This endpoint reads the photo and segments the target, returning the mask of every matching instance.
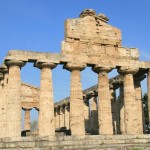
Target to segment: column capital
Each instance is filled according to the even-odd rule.
[[[35,110],[39,111],[39,108],[38,107],[34,107],[35,109]]]
[[[139,68],[135,67],[129,68],[131,67],[121,67],[118,69],[118,73],[123,75],[128,74],[130,74],[135,75],[139,70]]]
[[[97,97],[95,95],[93,98],[93,100],[97,105]]]
[[[83,99],[84,104],[87,106],[89,106],[89,99],[86,97],[87,98]]]
[[[66,105],[65,108],[68,112],[70,109],[70,105]]]
[[[150,68],[147,69],[147,74],[150,75]]]
[[[23,67],[25,64],[25,62],[20,60],[14,60],[16,59],[12,60],[5,60],[5,62],[4,62],[6,66],[9,66],[7,67],[12,66],[16,66]]]
[[[0,72],[4,74],[8,73],[8,70],[6,65],[2,65],[4,66],[0,67]]]
[[[21,108],[25,111],[29,111],[33,109],[32,108]]]
[[[97,73],[104,72],[108,73],[114,68],[108,67],[101,67],[98,65],[94,65],[96,66],[92,67],[92,70]]]
[[[139,76],[141,75],[135,76],[134,77],[134,82],[139,83],[145,79],[146,77],[146,75],[144,73],[143,75]]]
[[[4,77],[2,73],[0,73],[0,80],[4,79]]]
[[[39,62],[37,61],[35,65],[35,67],[40,68],[38,69],[47,68],[54,69],[57,65],[55,63],[49,62]]]
[[[68,70],[69,71],[76,70],[80,70],[81,71],[85,69],[86,65],[87,64],[76,64],[72,63],[68,63],[62,68]]]
[[[114,86],[111,82],[109,85],[109,89],[114,90],[115,90]]]
[[[97,96],[93,96],[92,98],[91,96],[91,100],[97,104]]]

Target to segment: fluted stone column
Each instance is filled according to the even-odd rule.
[[[40,94],[39,111],[39,126],[38,124],[39,130],[39,136],[54,136],[55,134],[55,130],[54,113],[54,108],[53,91],[52,74],[52,69],[56,67],[56,65],[52,63],[40,63],[40,62],[36,64],[37,67],[41,69],[41,75],[40,90]]]
[[[4,100],[3,91],[4,93],[3,89],[3,85],[1,84],[3,84],[2,79],[3,81],[4,77],[2,73],[0,73],[0,138],[3,138],[4,136],[4,131],[5,129],[3,125],[5,121],[5,119],[4,115],[5,115],[3,111],[4,107]]]
[[[3,82],[3,94],[1,96],[3,99],[3,110],[2,108],[3,114],[3,127],[2,131],[3,133],[3,137],[6,137],[7,135],[7,120],[8,122],[7,113],[7,108],[6,110],[7,106],[7,101],[8,87],[8,69],[4,67],[2,70],[1,70],[4,75],[4,78],[2,82]]]
[[[135,94],[137,105],[137,110],[138,108],[137,112],[138,110],[137,117],[137,122],[138,134],[143,134],[143,119],[144,121],[143,116],[143,106],[142,97],[142,93],[141,84],[139,80],[136,80],[135,83]]]
[[[25,130],[29,131],[30,129],[30,110],[32,109],[24,109],[25,111],[24,126],[24,130]]]
[[[39,108],[35,108],[38,114],[37,123],[37,131],[39,131]],[[30,125],[30,127],[31,127],[31,126]]]
[[[98,101],[99,99],[98,104],[98,120],[99,130],[99,134],[105,135],[106,134],[111,134],[109,135],[113,134],[112,118],[111,107],[110,93],[109,86],[108,72],[112,69],[110,68],[94,67],[93,70],[98,73]]]
[[[118,119],[117,122],[118,134],[125,134],[125,127],[124,112],[124,100],[123,91],[123,87],[124,86],[120,85],[119,92],[119,94],[117,102],[117,107],[118,117],[119,121]]]
[[[150,123],[150,69],[149,67],[147,74],[147,86],[148,100],[148,109],[149,121],[149,125]]]
[[[111,102],[111,106],[112,118],[113,130],[113,134],[117,134],[117,114],[116,109],[117,111],[116,97],[116,93],[114,87],[113,89],[113,84],[110,88],[110,92]]]
[[[60,106],[60,112],[59,113],[60,117],[59,115],[60,123],[60,127],[64,127],[65,125],[65,110],[64,106]]]
[[[70,96],[70,122],[71,134],[73,135],[82,136],[80,135],[85,135],[84,119],[83,102],[83,97],[81,81],[81,76],[80,71],[84,69],[85,65],[81,66],[82,65],[70,64],[69,63],[64,67],[68,70],[71,71],[71,79]]]
[[[70,121],[69,116],[70,106],[67,104],[65,107],[65,126],[68,131],[70,128],[70,126],[69,119]]]
[[[60,128],[60,124],[59,119],[60,121],[59,116],[59,112],[60,110],[59,109],[61,108],[57,107],[55,109],[55,127],[56,129]]]
[[[98,117],[97,102],[97,97],[92,97],[91,100],[91,108],[90,106],[91,110],[91,120],[90,118],[91,122],[91,132],[92,134],[96,134],[97,136],[98,132]]]
[[[90,132],[90,128],[89,115],[89,99],[86,99],[85,97],[83,105],[84,114],[84,118],[85,130],[87,133]]]
[[[22,122],[22,112],[21,114],[22,109],[21,104],[21,83],[20,72],[20,68],[26,64],[22,61],[16,60],[10,60],[12,61],[7,61],[4,63],[8,66],[9,70],[9,79],[8,83],[7,100],[7,115],[6,113],[7,121],[7,137],[20,137],[21,135],[22,125],[21,120]]]
[[[119,73],[123,74],[123,79],[124,79],[123,83],[124,89],[123,87],[124,91],[124,108],[125,130],[125,134],[136,134],[138,133],[137,122],[137,116],[138,112],[136,100],[135,95],[134,83],[133,76],[138,70],[139,69],[133,68],[126,68],[122,67],[121,69],[120,67]]]

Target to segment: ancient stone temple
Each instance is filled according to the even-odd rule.
[[[127,48],[122,46],[122,42],[121,30],[108,24],[109,19],[103,14],[97,14],[93,9],[87,9],[80,14],[79,18],[71,19],[67,19],[65,23],[65,36],[60,54],[32,52],[33,51],[10,50],[5,58],[3,63],[0,68],[0,143],[0,149],[24,149],[26,148],[30,150],[61,149],[121,149],[143,148],[150,147],[150,135],[146,134],[144,122],[141,81],[146,78],[148,83],[147,87],[148,93],[149,115],[150,113],[150,62],[140,61],[138,48]],[[64,71],[70,71],[70,96],[54,104],[53,89],[53,84],[52,71],[59,65],[63,65]],[[34,67],[41,70],[40,88],[21,82],[20,71],[27,63],[34,63]],[[22,126],[21,110],[25,110],[25,115],[24,122],[26,131],[30,131],[30,110],[35,107],[38,111],[38,132],[36,137],[29,136],[21,138]],[[90,67],[92,71],[96,73],[98,78],[98,84],[83,90],[81,80],[81,73],[86,67]],[[109,79],[108,75],[113,69],[117,69],[118,75]],[[119,89],[119,96],[116,96],[116,89]]]

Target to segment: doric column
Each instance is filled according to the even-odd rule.
[[[3,113],[4,107],[4,100],[3,91],[4,93],[3,89],[3,87],[2,83],[3,85],[2,81],[4,78],[3,74],[1,72],[0,74],[0,138],[3,138],[4,136],[4,131],[5,129],[3,125],[5,121],[4,112]]]
[[[98,106],[98,120],[99,130],[99,134],[105,135],[106,134],[113,134],[112,118],[111,107],[110,93],[109,86],[108,72],[111,71],[111,68],[107,68],[97,67],[96,66],[92,69],[97,73],[98,73],[98,101],[99,99]]]
[[[135,97],[135,93],[134,84],[133,75],[139,70],[135,68],[126,68],[122,67],[118,70],[123,76],[123,80],[124,78],[123,82],[124,98],[124,111],[125,127],[125,134],[136,134],[138,133],[137,122],[137,116],[138,112],[137,109],[137,105]]]
[[[65,126],[68,131],[70,128],[70,126],[69,119],[70,121],[69,116],[70,108],[69,104],[66,104],[65,107]]]
[[[60,116],[59,115],[60,123],[60,128],[64,127],[65,125],[65,108],[62,104],[62,106],[60,106],[60,110],[59,114]]]
[[[88,100],[85,96],[84,101],[83,107],[84,113],[84,118],[85,130],[87,133],[90,132],[90,128],[89,115],[89,98]]]
[[[32,109],[24,109],[25,111],[24,124],[24,130],[29,131],[30,129],[30,110]]]
[[[147,74],[147,87],[148,101],[148,108],[149,122],[149,126],[150,124],[150,69],[149,67]]]
[[[143,109],[142,94],[142,92],[140,80],[136,79],[135,81],[134,79],[135,89],[135,94],[137,105],[137,110],[138,108],[137,112],[138,110],[137,117],[137,122],[138,134],[143,134],[143,130],[144,132],[143,127],[144,127],[143,124],[143,119],[144,121],[143,115],[144,117],[143,112],[144,114]]]
[[[4,75],[4,79],[2,81],[3,90],[2,88],[3,92],[1,96],[1,97],[3,100],[3,106],[2,110],[3,116],[3,120],[2,118],[3,122],[2,125],[3,125],[2,129],[3,135],[3,137],[6,137],[7,133],[7,122],[8,118],[6,117],[7,115],[7,109],[6,111],[7,105],[7,101],[8,87],[8,70],[6,66],[0,69],[0,70],[3,74]]]
[[[38,127],[39,123],[39,107],[35,107],[35,111],[36,110],[38,114],[37,123],[37,131],[39,131],[39,125]],[[31,124],[30,127],[31,129]]]
[[[21,136],[22,124],[22,115],[21,110],[22,112],[21,103],[21,83],[20,72],[20,68],[26,64],[22,61],[16,60],[9,60],[11,61],[7,61],[4,63],[8,66],[9,70],[9,79],[8,83],[7,100],[7,115],[6,113],[7,121],[7,136],[10,137],[17,137]]]
[[[117,111],[116,97],[116,93],[114,88],[112,84],[110,87],[110,91],[111,105],[112,118],[113,130],[113,134],[117,134],[117,114],[116,109]]]
[[[59,111],[60,111],[58,106],[56,106],[55,109],[55,129],[56,129],[60,128],[59,115]]]
[[[97,97],[92,97],[91,100],[91,107],[90,105],[91,111],[91,118],[90,116],[91,120],[90,118],[91,122],[91,133],[95,135],[96,134],[97,136],[98,132],[98,117],[97,102]]]
[[[119,92],[119,94],[117,102],[117,106],[118,116],[119,120],[117,120],[118,134],[125,134],[125,126],[124,111],[124,102],[123,89],[123,85],[120,85]]]
[[[83,102],[83,97],[81,81],[81,76],[80,71],[84,69],[85,67],[85,65],[81,66],[81,65],[72,64],[68,63],[65,67],[67,70],[71,71],[71,79],[70,96],[70,123],[71,133],[72,135],[76,135],[80,136],[81,135],[85,135],[84,119]]]
[[[52,74],[52,69],[56,67],[56,65],[52,63],[42,63],[38,62],[36,65],[37,67],[41,69],[41,75],[40,90],[40,94],[39,111],[39,120],[38,124],[39,132],[39,136],[54,136],[55,134],[55,130],[54,113],[54,108],[53,91]]]

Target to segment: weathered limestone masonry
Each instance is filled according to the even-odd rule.
[[[84,124],[85,130],[87,133],[94,134],[98,134],[98,118],[97,106],[98,86],[96,85],[84,90],[83,93],[83,98],[84,104],[83,108],[84,112]],[[62,126],[61,124],[61,120],[63,119],[60,118],[62,114],[58,116],[58,115],[57,111],[61,109],[63,107],[70,107],[70,97],[68,97],[60,101],[55,103],[55,121],[56,126],[55,127],[56,129],[64,127],[66,127],[66,125]],[[109,79],[109,86],[111,98],[111,102],[110,100],[111,103],[113,98],[114,102],[116,99],[114,94],[112,95],[111,89],[113,88],[114,91],[120,87],[123,83],[123,81],[122,76],[116,76],[116,77]],[[116,113],[115,112],[114,114],[109,116],[112,116],[113,122],[116,122],[116,124],[113,124],[113,128],[116,129],[117,127],[117,121],[118,117]],[[112,113],[116,111],[117,110],[113,107],[118,107],[116,106],[112,107],[113,110],[111,110],[112,112]],[[65,112],[64,116],[68,115],[68,110],[66,115],[65,111],[64,114]],[[65,120],[69,121],[68,118],[65,117]],[[59,127],[57,126],[59,123]],[[69,129],[71,128],[66,128]],[[70,108],[69,109],[70,111]],[[115,135],[115,132],[114,133]]]
[[[83,100],[82,87],[81,82],[81,78],[80,71],[84,69],[85,68],[84,64],[83,66],[79,65],[80,66],[71,64],[68,63],[67,66],[65,66],[67,69],[71,71],[71,78],[70,101],[70,120],[71,134],[74,135],[79,135],[77,136],[85,135],[84,120]]]
[[[99,99],[98,108],[98,116],[99,134],[105,135],[106,134],[113,134],[112,118],[111,113],[111,103],[110,98],[109,83],[108,74],[107,74],[110,70],[111,72],[111,68],[105,68],[97,67],[92,69],[96,71],[97,73],[98,71],[98,95]]]
[[[1,137],[5,136],[4,135],[3,130],[4,132],[4,126],[3,125],[5,121],[5,118],[3,110],[4,111],[4,109],[3,109],[5,104],[3,103],[5,103],[3,97],[4,96],[3,91],[3,81],[2,83],[3,78],[4,78],[2,73],[0,73],[0,96],[1,94],[0,99],[0,103],[1,101],[0,106],[0,116],[1,120],[0,125],[0,130],[1,128],[0,133]]]
[[[62,42],[61,54],[35,52],[18,50],[10,50],[5,58],[0,70],[0,145],[0,149],[22,149],[27,148],[32,150],[37,149],[95,149],[93,148],[102,149],[106,148],[123,149],[137,147],[149,147],[150,139],[149,135],[143,135],[144,132],[142,98],[142,89],[140,83],[147,74],[147,81],[149,117],[150,119],[150,62],[139,61],[139,52],[137,48],[126,48],[122,46],[122,42],[121,30],[108,24],[109,19],[103,14],[97,14],[93,9],[87,9],[82,12],[79,18],[71,19],[67,19],[65,23],[65,38]],[[52,71],[56,66],[61,64],[65,70],[70,71],[70,78],[71,82],[70,89],[70,96],[64,100],[54,104],[53,95],[53,86]],[[21,138],[21,109],[25,109],[25,130],[30,130],[30,110],[35,107],[39,112],[38,126],[39,130],[39,137],[35,138]],[[35,69],[39,68],[41,71],[40,89],[21,82],[20,69],[28,62],[34,63]],[[98,77],[98,84],[83,91],[82,92],[81,73],[87,67],[91,67],[91,70],[97,73]],[[59,131],[63,126],[71,136],[60,137],[55,135],[55,130]],[[113,78],[109,79],[107,74],[114,69],[118,70],[119,75]],[[115,92],[119,88],[119,96],[117,99]],[[93,134],[91,135],[84,135],[86,134]]]
[[[91,132],[95,134],[98,134],[98,118],[97,105],[97,98],[94,96],[91,101],[91,108],[90,106],[91,110],[91,122],[90,120],[91,126]]]
[[[30,110],[32,109],[25,109],[25,118],[24,123],[25,121],[25,128],[24,126],[25,130],[29,130],[30,132]]]
[[[7,121],[7,126],[6,124],[7,130],[7,136],[10,137],[19,137],[21,132],[21,99],[20,101],[21,95],[20,91],[21,89],[20,69],[20,66],[21,68],[24,64],[24,62],[23,61],[15,60],[10,60],[5,62],[9,69],[9,79],[8,86],[9,90],[6,92],[8,92],[7,99],[7,107],[6,105],[7,110],[6,115],[7,113],[7,118],[10,118]]]
[[[125,68],[125,69],[123,68],[122,70],[122,68],[118,71],[123,74],[124,78],[124,105],[125,109],[124,107],[125,113],[124,111],[125,123],[125,133],[128,134],[134,134],[138,133],[137,122],[137,113],[138,113],[136,100],[135,97],[135,91],[134,86],[133,73],[134,75],[137,71],[137,67],[135,70],[134,68],[132,69]],[[130,112],[132,109],[132,115]]]
[[[45,135],[49,135],[54,136],[55,134],[54,111],[53,91],[52,78],[52,69],[56,67],[57,66],[53,63],[49,63],[37,62],[36,66],[40,68],[41,70],[41,77],[40,94],[40,98],[39,105],[40,109],[39,116],[39,122],[38,126],[39,130],[39,135],[41,136]]]

